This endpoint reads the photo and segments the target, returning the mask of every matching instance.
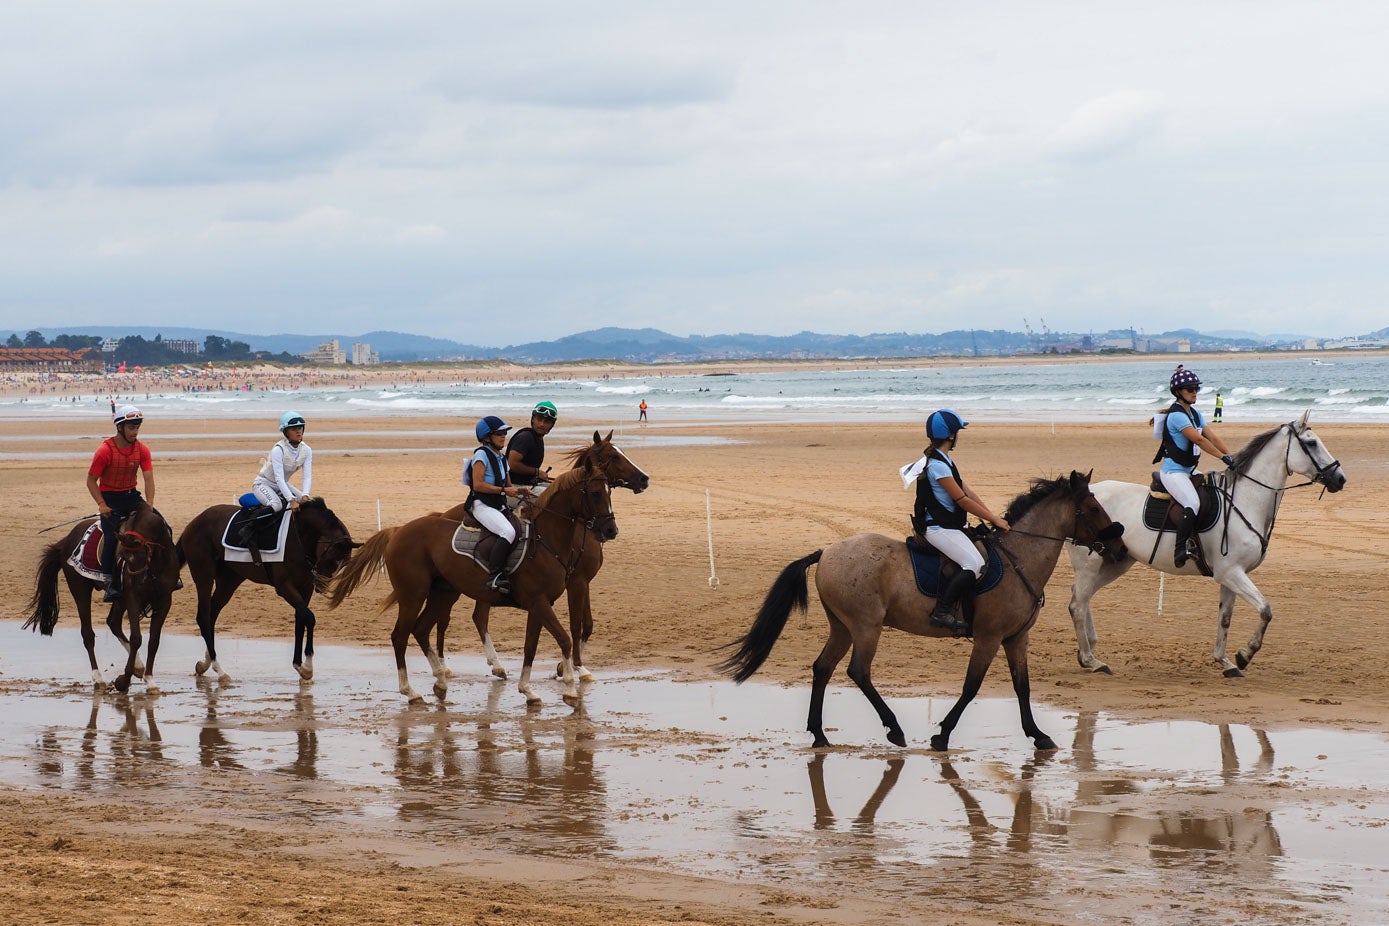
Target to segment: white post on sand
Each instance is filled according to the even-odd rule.
[[[1163,609],[1163,599],[1165,587],[1165,572],[1159,572],[1160,579],[1157,606],[1157,614],[1161,616]]]
[[[376,501],[377,529],[378,533],[382,529],[380,500],[379,497]]]
[[[706,489],[706,516],[709,557],[711,573],[708,580],[709,587],[716,590],[720,584],[716,575],[712,535],[712,511],[710,490]]]

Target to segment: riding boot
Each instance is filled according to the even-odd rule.
[[[509,580],[506,571],[506,564],[514,543],[507,542],[498,537],[491,551],[489,563],[489,579],[486,587],[502,594],[509,594],[511,590]]]
[[[254,542],[254,537],[261,523],[265,518],[273,516],[275,509],[268,505],[260,505],[248,510],[248,514],[241,524],[238,538],[242,547],[247,549],[251,548]]]
[[[967,634],[970,630],[969,626],[960,615],[956,614],[956,606],[975,588],[976,576],[972,571],[963,569],[950,578],[941,590],[929,620],[932,626],[949,630],[958,635]]]
[[[121,589],[118,579],[114,576],[108,578],[105,584],[103,596],[103,603],[108,603],[120,600]]]
[[[1196,557],[1197,551],[1193,534],[1196,517],[1196,512],[1189,508],[1184,508],[1176,532],[1176,538],[1174,550],[1174,565],[1179,568],[1183,567],[1188,559]]]

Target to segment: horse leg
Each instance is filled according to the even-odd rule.
[[[313,676],[312,661],[312,632],[317,619],[311,609],[305,605],[295,607],[295,639],[292,665],[303,681],[311,681]]]
[[[406,696],[411,704],[423,703],[424,699],[409,685],[406,663],[406,653],[413,629],[424,602],[417,597],[408,597],[401,594],[398,598],[398,612],[397,621],[391,637],[398,675],[400,693]]]
[[[444,678],[454,678],[456,673],[448,667],[445,658],[445,648],[444,644],[446,632],[450,624],[452,608],[460,596],[449,587],[441,585],[432,590],[432,594],[439,598],[441,611],[436,624],[436,650],[442,667]]]
[[[492,675],[499,679],[506,679],[507,675],[496,652],[489,632],[490,604],[478,601],[474,605],[472,618],[483,646],[486,659]]]
[[[582,663],[582,645],[591,634],[593,624],[592,619],[589,583],[579,575],[574,575],[566,589],[573,649],[574,670],[580,682],[593,681],[593,675]],[[557,664],[556,674],[558,678],[562,672],[562,664]]]
[[[998,639],[975,637],[961,697],[952,708],[940,725],[940,733],[931,737],[931,746],[933,750],[944,751],[948,749],[950,736],[958,723],[965,709],[977,694],[988,669],[997,653],[1000,643]]]
[[[1005,641],[1003,645],[1008,662],[1014,690],[1018,699],[1023,730],[1028,737],[1032,738],[1038,750],[1053,750],[1057,748],[1056,743],[1036,725],[1030,703],[1030,684],[1028,666],[1029,633],[1024,631]]]
[[[161,638],[162,628],[168,613],[168,607],[156,608],[150,619],[148,651],[143,673],[146,690],[149,694],[158,694],[162,691],[154,679],[154,665]]]
[[[105,690],[106,684],[99,668],[95,650],[95,635],[91,619],[91,601],[92,587],[86,578],[79,577],[76,582],[68,576],[69,590],[74,600],[79,616],[81,637],[88,656],[92,677],[93,690],[98,692]],[[123,611],[122,603],[116,602],[111,609],[111,615],[119,628],[120,616]],[[124,639],[124,635],[118,632],[118,636]]]
[[[823,703],[827,685],[835,669],[852,644],[851,635],[836,615],[830,614],[830,632],[826,644],[812,666],[812,689],[807,728],[814,736],[812,747],[827,747],[831,745],[825,736],[823,729]]]
[[[219,684],[231,684],[232,677],[223,670],[216,654],[215,637],[215,625],[219,615],[244,579],[226,569],[214,580],[203,583],[196,583],[199,595],[198,616],[198,625],[205,644],[205,658],[195,664],[195,674],[201,676],[211,668]]]
[[[119,692],[127,692],[132,679],[135,659],[142,642],[140,627],[140,616],[138,612],[130,612],[130,631],[129,635],[130,643],[130,648],[127,655],[127,661],[124,671],[113,681],[113,687]]]
[[[906,747],[905,736],[894,714],[872,684],[871,677],[871,667],[881,633],[880,621],[871,631],[859,634],[854,640],[847,673],[875,709],[886,731],[888,741],[900,747]]]
[[[1226,677],[1239,677],[1262,647],[1265,633],[1273,617],[1271,606],[1243,570],[1236,568],[1222,577],[1221,608],[1221,624],[1218,639],[1216,657],[1226,668],[1224,673]],[[1260,622],[1249,643],[1236,654],[1234,666],[1225,657],[1224,643],[1232,616],[1235,594],[1245,599],[1259,614]]]
[[[1126,559],[1118,564],[1108,563],[1102,557],[1090,553],[1087,549],[1071,546],[1070,553],[1075,575],[1069,607],[1077,643],[1077,659],[1082,668],[1095,673],[1113,674],[1109,666],[1095,656],[1094,651],[1097,640],[1091,608],[1092,599],[1099,589],[1119,578],[1132,566],[1133,560]]]
[[[123,602],[119,601],[112,603],[107,616],[107,627],[122,645],[128,656],[131,651],[131,645],[123,629],[124,607]],[[136,651],[133,669],[134,676],[143,678],[144,668],[144,661]]]
[[[560,623],[553,609],[548,602],[541,600],[529,609],[526,636],[526,644],[521,678],[518,688],[526,699],[528,705],[540,704],[540,700],[530,688],[529,682],[532,666],[538,645],[541,628],[548,629],[561,650],[563,670],[561,676],[563,684],[562,698],[567,704],[578,705],[579,695],[573,672],[572,644],[568,634]]]
[[[436,652],[430,644],[430,631],[440,624],[441,606],[444,619],[446,620],[448,606],[457,598],[456,594],[451,597],[440,595],[436,587],[432,587],[425,600],[423,609],[416,618],[412,633],[429,664],[434,678],[433,692],[440,701],[447,696],[447,670],[442,658],[442,650]],[[439,635],[439,641],[442,647],[442,628]]]

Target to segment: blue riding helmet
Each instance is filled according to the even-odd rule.
[[[941,409],[932,413],[927,419],[926,428],[928,439],[937,440],[952,438],[959,431],[967,427],[968,423],[961,419],[959,415],[950,409]]]
[[[476,437],[479,442],[485,441],[492,433],[505,433],[511,429],[502,419],[496,416],[490,415],[479,420],[476,425],[475,430]]]
[[[279,420],[279,428],[282,433],[291,428],[296,427],[305,427],[306,423],[304,417],[296,412],[290,411],[284,413]]]

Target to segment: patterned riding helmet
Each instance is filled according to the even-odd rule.
[[[1195,387],[1199,389],[1201,382],[1198,376],[1192,371],[1180,366],[1173,374],[1170,381],[1170,390],[1174,396],[1185,388]]]
[[[139,409],[132,405],[124,405],[117,408],[114,413],[113,418],[114,424],[118,427],[127,422],[139,422],[143,420],[143,415]]]
[[[279,420],[279,428],[282,433],[290,428],[299,427],[305,427],[306,423],[304,417],[299,413],[290,411],[283,414]]]
[[[547,400],[539,402],[534,408],[532,414],[555,422],[558,416],[557,408],[553,403]]]
[[[505,434],[510,429],[500,417],[489,415],[479,420],[476,425],[475,432],[478,441],[482,442],[495,433]]]
[[[968,427],[968,422],[963,421],[957,413],[948,409],[941,409],[932,413],[927,419],[926,428],[928,439],[937,440],[952,438],[958,431]]]

